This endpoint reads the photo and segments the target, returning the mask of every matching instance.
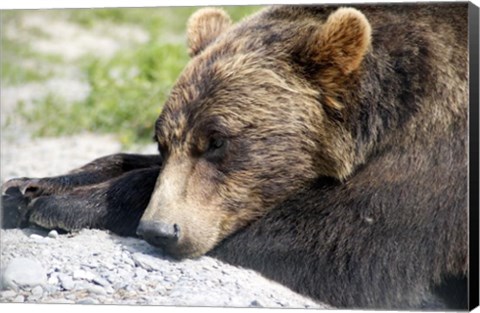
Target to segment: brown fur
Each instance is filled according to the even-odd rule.
[[[188,52],[191,57],[195,56],[197,54],[202,50],[221,33],[230,27],[232,22],[229,16],[222,10],[211,8],[207,8],[199,11],[191,16],[187,24]]]
[[[367,8],[368,20],[360,11],[350,8],[333,9],[327,6],[320,15],[313,10],[285,7],[266,10],[240,24],[230,27],[226,13],[210,8],[201,10],[193,15],[188,24],[188,38],[191,54],[195,56],[186,67],[173,90],[156,125],[157,138],[167,161],[143,220],[158,219],[183,225],[185,232],[173,254],[188,256],[201,255],[225,237],[263,214],[273,206],[317,177],[330,177],[344,181],[372,155],[391,146],[429,145],[431,131],[441,137],[457,119],[465,117],[466,88],[464,72],[455,72],[453,67],[435,66],[453,60],[460,64],[466,64],[465,44],[454,49],[444,46],[445,38],[455,38],[457,29],[441,24],[443,41],[426,25],[437,25],[429,13],[415,12],[417,25],[410,25],[399,19],[402,13],[392,17],[381,10]],[[391,90],[392,99],[375,99],[373,87],[386,83],[378,79],[383,75],[397,81],[388,62],[407,62],[402,71],[422,71],[426,73],[410,74],[408,83],[417,90],[401,85]],[[222,159],[212,163],[203,157],[208,151],[208,143],[213,135],[228,140],[228,146]],[[378,101],[377,112],[362,130],[359,121],[369,101]],[[416,69],[416,60],[399,55],[396,60],[389,61],[384,55],[395,58],[396,51],[408,50],[410,46],[419,51],[407,51],[423,63]],[[405,96],[411,107],[397,108],[402,87],[407,89]],[[390,18],[398,34],[392,28],[375,29],[369,24],[382,25]],[[439,77],[434,86],[421,79],[422,74]],[[443,90],[445,96],[425,91],[433,88]],[[450,106],[437,105],[446,97],[452,101]],[[165,193],[162,187],[167,184],[177,190]],[[380,47],[370,51],[372,37]],[[391,36],[396,36],[402,40],[391,41]],[[172,198],[164,201],[166,194],[172,194]],[[409,34],[409,26],[416,31]],[[391,131],[401,127],[403,131]]]

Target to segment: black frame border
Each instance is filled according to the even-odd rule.
[[[469,2],[468,12],[469,22],[469,88],[469,204],[470,208],[469,223],[469,281],[469,310],[472,310],[479,305],[479,212],[479,8],[471,2]]]

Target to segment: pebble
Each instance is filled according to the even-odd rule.
[[[5,290],[7,291],[3,291],[0,293],[0,297],[3,299],[12,298],[16,296],[18,294],[14,291],[12,290]]]
[[[56,292],[60,290],[62,288],[56,284],[54,285],[48,284],[44,286],[45,291],[49,294],[55,293]]]
[[[178,281],[179,279],[180,278],[176,275],[167,275],[164,277],[164,281],[174,283]]]
[[[112,284],[116,282],[116,275],[115,275],[112,273],[108,273],[105,277],[108,282]]]
[[[161,295],[166,293],[167,290],[165,286],[161,284],[158,284],[154,289],[155,293],[157,293]]]
[[[47,284],[53,285],[57,285],[59,282],[58,276],[57,275],[53,275],[49,277],[47,282],[49,283]]]
[[[71,277],[67,275],[63,274],[60,274],[58,277],[61,283],[61,286],[66,290],[70,290],[74,289],[75,285],[75,283]]]
[[[3,275],[2,282],[2,286],[15,290],[18,290],[18,288],[31,287],[36,287],[34,286],[45,284],[47,280],[47,275],[45,270],[39,262],[33,259],[23,257],[19,257],[12,260],[7,266]]]
[[[127,285],[128,287],[128,283],[124,281],[120,281],[113,283],[113,288],[117,290],[122,289],[124,289]]]
[[[18,295],[17,298],[16,296],[14,300],[13,298],[13,302],[18,303],[23,303],[25,301],[25,297],[22,295]]]
[[[276,303],[280,305],[282,307],[288,306],[287,305],[287,303],[283,301],[277,301]]]
[[[73,278],[77,280],[83,279],[84,280],[92,281],[96,276],[96,275],[90,272],[89,272],[82,270],[75,270],[73,273]]]
[[[11,301],[17,303],[21,303],[25,302],[25,297],[21,295],[19,295],[15,297],[16,298]]]
[[[55,239],[59,237],[59,235],[57,231],[55,230],[51,230],[48,234],[47,236],[50,238],[51,238]]]
[[[250,304],[249,306],[252,307],[263,307],[263,305],[257,300],[253,300]]]
[[[77,295],[73,293],[69,293],[68,295],[67,293],[64,297],[68,300],[73,300],[77,299]]]
[[[87,290],[91,293],[99,295],[106,295],[107,293],[107,292],[104,288],[97,285],[91,285],[87,287]]]
[[[32,234],[28,237],[32,240],[37,243],[44,244],[49,243],[51,239],[50,238],[41,236],[37,234]]]
[[[32,295],[36,297],[40,297],[42,296],[44,291],[42,287],[41,286],[38,286],[34,287],[31,291]]]
[[[123,251],[125,252],[122,252],[121,258],[123,262],[132,267],[136,266],[135,265],[135,262],[131,259],[131,255],[127,251]]]
[[[39,297],[41,296],[29,295],[25,301],[26,302],[39,302],[37,301],[41,298]]]
[[[135,253],[131,255],[135,264],[135,265],[139,266],[149,271],[157,270],[161,270],[161,266],[158,261],[159,260],[149,255],[146,255],[142,253]]]
[[[94,279],[93,277],[93,282],[97,284],[98,285],[103,286],[105,287],[110,285],[110,283],[105,279],[101,277],[95,277]]]
[[[44,237],[37,234],[32,234],[28,237],[31,239],[37,240],[38,239],[44,239]]]
[[[104,267],[108,270],[109,270],[109,271],[114,269],[115,267],[111,262],[105,261],[99,261],[100,265]]]
[[[91,270],[89,269],[94,269],[98,267],[98,262],[94,261],[96,260],[91,260],[90,263],[86,264],[88,263],[83,263],[81,264],[81,268],[85,270],[87,269]]]
[[[135,274],[135,278],[138,279],[144,279],[148,274],[148,272],[143,268],[142,267],[138,267],[137,269],[136,267]]]
[[[79,300],[75,303],[78,304],[98,304],[98,301],[92,298],[85,298],[80,300]]]

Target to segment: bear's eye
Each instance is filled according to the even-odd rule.
[[[226,149],[227,145],[227,140],[223,138],[213,137],[209,140],[208,148],[205,152],[205,157],[210,161],[214,162],[218,162],[222,160],[225,154]]]
[[[209,143],[208,151],[213,151],[219,149],[223,147],[225,143],[225,140],[220,138],[212,138]]]

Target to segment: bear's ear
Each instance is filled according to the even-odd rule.
[[[194,13],[189,19],[187,25],[187,30],[188,52],[191,57],[195,56],[231,26],[232,22],[230,17],[224,10],[216,8],[203,8]]]
[[[310,47],[311,56],[316,63],[335,66],[340,72],[340,74],[347,75],[359,67],[371,43],[371,27],[365,16],[358,10],[351,8],[340,8],[330,15],[320,30],[316,35]]]

